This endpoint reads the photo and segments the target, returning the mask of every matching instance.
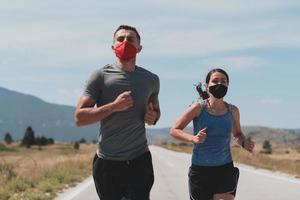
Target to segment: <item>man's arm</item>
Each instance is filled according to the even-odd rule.
[[[154,102],[150,102],[148,105],[145,116],[144,117],[144,121],[149,125],[155,125],[158,120],[159,120],[160,116],[160,109],[159,102],[158,100]]]
[[[131,91],[127,91],[122,93],[112,102],[99,107],[95,107],[96,102],[93,98],[85,96],[82,96],[79,101],[77,105],[76,110],[74,115],[74,119],[77,126],[82,126],[91,124],[99,122],[103,119],[115,112],[123,111],[127,109],[133,105],[133,101],[131,95]]]

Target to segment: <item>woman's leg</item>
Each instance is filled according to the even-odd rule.
[[[214,200],[234,200],[234,196],[231,194],[227,193],[224,193],[220,194],[214,194],[213,199]]]

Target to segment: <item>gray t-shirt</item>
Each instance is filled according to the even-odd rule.
[[[159,85],[159,80],[158,76],[152,73],[147,70],[137,66],[133,72],[127,72],[120,70],[116,65],[107,65],[94,72],[88,81],[83,95],[93,98],[95,100],[98,107],[114,101],[118,95],[126,91],[130,91],[133,99],[133,106],[126,110],[121,112],[117,112],[113,113],[101,121],[100,132],[98,142],[98,148],[97,153],[99,157],[111,160],[130,160],[135,158],[148,151],[149,152],[145,131],[144,117],[148,103],[158,101]]]

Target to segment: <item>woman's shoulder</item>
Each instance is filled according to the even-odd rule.
[[[229,103],[225,102],[228,104],[229,108],[231,111],[233,115],[239,114],[239,109],[236,105]]]
[[[205,105],[203,102],[196,102],[192,104],[189,106],[189,109],[192,114],[193,112],[193,116],[196,117],[200,115],[201,111]]]

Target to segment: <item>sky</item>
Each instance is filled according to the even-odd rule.
[[[140,33],[143,49],[137,58],[137,64],[159,75],[161,85],[159,97],[162,115],[156,127],[158,128],[171,126],[190,104],[198,99],[194,84],[204,81],[209,70],[215,68],[224,68],[230,76],[229,90],[224,100],[235,105],[240,109],[241,126],[263,126],[275,128],[300,128],[299,120],[300,108],[299,103],[300,93],[298,87],[300,72],[300,1],[292,0],[253,1],[239,0],[213,0],[209,1],[197,0],[153,0],[149,1],[129,0],[125,1],[77,0],[68,1],[54,0],[12,0],[8,1],[0,0],[0,79],[0,86],[20,92],[36,96],[47,102],[75,106],[87,80],[94,70],[110,63],[114,63],[114,54],[111,49],[113,33],[120,24],[128,24],[136,27]]]

